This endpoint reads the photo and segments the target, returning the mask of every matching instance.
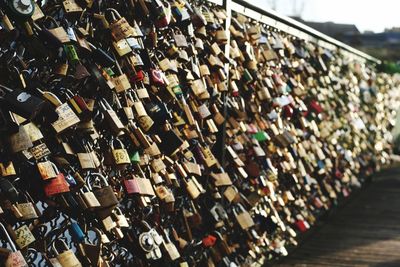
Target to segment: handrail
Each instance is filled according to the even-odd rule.
[[[341,48],[342,50],[350,55],[379,64],[382,62],[380,60],[333,38],[314,29],[306,25],[287,16],[282,15],[271,9],[264,7],[262,8],[255,6],[248,2],[243,0],[232,0],[231,6],[231,10],[241,13],[251,18],[266,24],[302,39],[312,42],[329,49]],[[215,0],[208,0],[211,2],[220,2]]]

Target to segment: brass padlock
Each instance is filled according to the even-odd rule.
[[[73,251],[69,248],[68,247],[64,240],[60,239],[57,239],[53,241],[52,248],[59,263],[62,267],[82,267],[82,265],[78,259]],[[63,247],[63,251],[60,253],[56,247],[57,243],[61,243]]]

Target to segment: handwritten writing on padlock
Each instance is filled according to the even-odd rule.
[[[128,153],[124,146],[124,144],[117,138],[111,141],[111,143],[112,154],[114,161],[114,163],[118,165],[121,164],[130,164],[130,158]]]
[[[15,241],[18,246],[20,249],[24,248],[35,241],[36,240],[34,236],[27,225],[24,225],[19,228],[15,230],[16,241],[15,239]]]

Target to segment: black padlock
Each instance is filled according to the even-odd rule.
[[[10,181],[4,178],[0,178],[0,195],[2,195],[7,199],[14,203],[18,201],[19,197],[19,193],[18,191]]]
[[[5,86],[0,85],[0,96],[2,92],[4,94],[0,97],[0,101],[3,101],[6,106],[13,112],[23,117],[31,120],[37,116],[42,110],[45,107],[46,103],[44,100],[39,98],[24,91],[17,89],[11,89]]]
[[[115,63],[115,62],[114,58],[105,52],[105,51],[98,47],[95,47],[93,44],[89,43],[90,48],[91,46],[92,52],[91,57],[95,62],[99,64],[103,67],[112,67]]]

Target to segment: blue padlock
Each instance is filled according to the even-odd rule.
[[[84,241],[85,236],[81,228],[78,223],[74,222],[72,222],[70,226],[70,233],[72,237],[72,238],[75,242],[80,243]]]

